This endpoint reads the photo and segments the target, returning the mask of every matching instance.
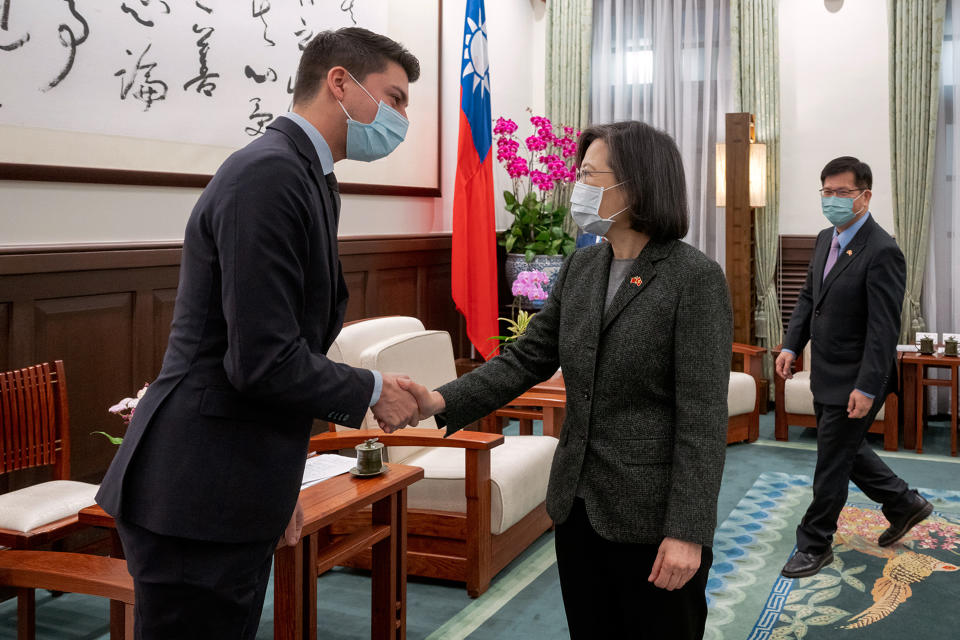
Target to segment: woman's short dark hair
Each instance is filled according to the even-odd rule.
[[[849,156],[842,156],[834,159],[827,163],[820,174],[821,186],[826,178],[848,172],[854,173],[856,187],[863,189],[872,189],[872,172],[869,166],[855,157]]]
[[[666,133],[639,121],[624,121],[588,127],[580,136],[576,159],[577,166],[581,165],[585,154],[591,143],[598,139],[603,140],[608,148],[608,161],[617,181],[625,183],[619,186],[626,194],[631,229],[647,234],[652,240],[663,241],[683,238],[688,233],[689,219],[685,174],[680,153],[672,137]]]
[[[348,27],[333,31],[324,31],[317,34],[305,47],[299,63],[293,99],[295,105],[311,99],[315,96],[331,68],[338,66],[344,67],[361,83],[369,74],[383,71],[390,61],[398,63],[405,71],[409,82],[414,82],[420,77],[420,65],[418,59],[403,46],[390,38],[359,27]]]

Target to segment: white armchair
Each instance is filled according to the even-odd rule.
[[[557,440],[551,436],[506,436],[502,445],[487,451],[456,447],[391,446],[398,438],[385,436],[387,461],[423,467],[426,477],[408,489],[408,574],[467,582],[468,593],[475,598],[486,590],[492,577],[553,524],[545,510],[547,482]],[[354,323],[343,328],[328,356],[355,366],[387,372],[403,373],[432,389],[456,378],[452,345],[447,332],[426,330],[416,318],[388,317]],[[420,428],[436,433],[436,422],[430,417],[415,428],[401,430],[396,436],[414,435]],[[368,412],[363,429],[377,429],[376,420]],[[364,566],[369,557],[363,555],[355,565]],[[329,435],[324,434],[313,439],[318,444]]]
[[[793,425],[813,428],[817,426],[812,392],[810,388],[811,346],[809,342],[795,362],[795,372],[792,379],[785,380],[775,375],[775,400],[776,404],[775,423],[775,436],[777,440],[787,441],[789,437],[789,426]],[[898,451],[898,400],[895,392],[888,395],[870,427],[868,432],[884,434],[884,450]],[[775,359],[780,353],[783,346],[779,345],[773,352]]]

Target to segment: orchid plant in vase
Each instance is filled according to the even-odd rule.
[[[542,302],[549,296],[543,287],[549,280],[548,276],[540,271],[520,271],[512,286],[512,291],[514,298],[511,308],[511,318],[497,318],[507,323],[507,331],[508,335],[491,337],[501,341],[501,346],[514,342],[520,338],[526,331],[529,324],[535,314],[519,307],[521,298],[527,298],[530,302]]]
[[[506,209],[515,216],[509,229],[500,235],[499,242],[510,253],[522,254],[528,264],[538,255],[569,256],[575,248],[575,239],[564,230],[564,222],[569,210],[569,200],[576,174],[574,163],[580,132],[569,126],[556,126],[546,117],[533,116],[529,119],[535,130],[534,134],[524,139],[522,147],[517,133],[518,125],[512,120],[501,117],[495,122],[493,132],[497,139],[497,160],[506,170],[512,181],[512,190],[504,190]]]

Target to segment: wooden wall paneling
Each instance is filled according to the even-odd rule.
[[[10,354],[10,328],[11,322],[12,304],[8,303],[0,303],[0,371],[5,371],[9,370]]]
[[[146,243],[142,244],[0,247],[0,365],[5,370],[61,358],[66,364],[70,398],[73,477],[80,480],[99,481],[116,449],[103,438],[89,433],[100,429],[117,435],[123,431],[123,423],[106,409],[122,397],[131,395],[159,372],[172,320],[182,250],[179,243]],[[347,320],[397,313],[419,316],[428,328],[450,331],[457,357],[470,354],[463,321],[450,296],[450,234],[418,236],[342,238],[339,243],[345,278],[351,292]],[[49,469],[0,475],[0,492],[49,479]]]
[[[97,481],[115,453],[115,447],[101,436],[91,435],[91,431],[102,430],[118,434],[120,425],[119,419],[109,414],[106,409],[120,398],[130,395],[135,358],[134,321],[134,293],[114,293],[99,295],[70,297],[36,301],[36,326],[37,361],[63,360],[66,368],[71,419],[71,463],[73,479],[85,481]]]
[[[170,327],[172,322],[177,288],[166,288],[164,289],[155,289],[151,292],[153,301],[152,310],[152,335],[153,339],[151,368],[143,382],[148,382],[154,379],[159,373],[169,337]],[[139,380],[136,384],[137,389],[142,388]]]

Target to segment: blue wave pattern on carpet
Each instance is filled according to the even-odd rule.
[[[876,537],[888,526],[877,506],[852,485],[834,541],[835,561],[815,576],[797,580],[781,578],[779,569],[794,550],[795,528],[812,495],[809,477],[779,473],[763,473],[717,532],[714,549],[716,560],[708,588],[711,605],[706,638],[748,640],[849,638],[955,637],[955,627],[942,612],[959,600],[960,588],[960,491],[919,489],[936,507],[931,517],[915,527],[903,542],[888,548],[878,547]]]

